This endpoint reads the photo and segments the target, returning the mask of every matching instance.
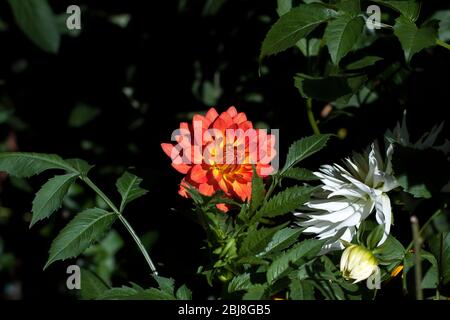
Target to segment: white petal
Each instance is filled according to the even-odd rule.
[[[384,243],[388,236],[390,232],[390,228],[392,223],[392,213],[390,200],[388,196],[384,193],[379,197],[378,197],[375,204],[376,212],[376,219],[379,224],[384,224],[384,233],[382,238],[378,244],[378,246],[379,246]]]

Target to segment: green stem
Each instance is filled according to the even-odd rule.
[[[443,281],[443,271],[444,273],[443,266],[443,250],[444,240],[443,233],[440,233],[439,246],[440,244],[439,252],[438,271],[438,284],[436,288],[436,300],[440,300],[441,296],[440,295],[440,291],[441,285]]]
[[[278,185],[279,181],[278,177],[276,176],[274,176],[271,184],[268,191],[267,192],[265,196],[264,202],[267,202],[270,197],[272,194],[276,186]]]
[[[315,134],[320,134],[320,131],[317,125],[312,108],[312,98],[308,98],[307,101],[307,113],[310,124],[312,129]]]
[[[144,246],[141,241],[132,227],[110,199],[87,177],[83,177],[82,180],[95,192],[99,195],[114,212],[130,234],[133,238],[148,264],[151,270],[152,274],[158,275],[156,268]]]
[[[412,230],[413,236],[415,255],[414,254],[415,266],[415,282],[416,296],[416,300],[423,300],[423,291],[421,285],[422,279],[422,275],[421,250],[421,246],[422,242],[420,237],[419,224],[417,217],[413,216],[411,219]]]
[[[437,216],[441,213],[441,209],[438,209],[426,222],[420,229],[419,234],[421,237],[423,233],[429,225],[434,219]],[[412,248],[414,244],[414,239],[413,242],[412,240],[406,249],[405,252],[408,252]]]
[[[137,245],[142,253],[150,268],[152,273],[155,275],[158,275],[158,273],[155,266],[150,257],[143,244],[137,235],[134,230],[128,222],[123,215],[120,214],[119,217],[120,220],[134,239]]]
[[[436,42],[436,44],[445,48],[448,50],[450,50],[450,45],[443,41],[439,39],[437,39]]]

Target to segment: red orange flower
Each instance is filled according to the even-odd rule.
[[[165,143],[161,144],[164,151],[172,160],[172,166],[178,171],[186,175],[181,182],[179,193],[185,197],[189,197],[186,188],[188,184],[195,188],[202,194],[206,196],[211,196],[220,189],[227,197],[242,201],[248,201],[251,197],[251,184],[254,164],[259,176],[265,177],[272,173],[273,169],[270,163],[276,155],[275,144],[275,137],[271,134],[267,134],[265,130],[254,129],[252,122],[248,121],[244,112],[238,113],[235,107],[231,107],[226,111],[219,115],[213,107],[204,115],[194,115],[191,125],[185,122],[180,124],[180,129],[175,131],[172,138],[177,144]],[[226,211],[224,206],[219,206],[222,210]]]

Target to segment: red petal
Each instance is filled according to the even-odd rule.
[[[231,108],[230,106],[226,112],[232,117],[235,117],[237,115],[237,111],[235,107],[234,106],[231,106]]]
[[[207,129],[210,126],[211,122],[210,120],[203,116],[198,114],[195,114],[193,118],[193,124],[198,121],[201,122],[202,126],[203,129]]]
[[[207,181],[207,170],[206,170],[202,167],[203,166],[198,164],[193,166],[191,171],[190,172],[190,180],[191,178],[194,182],[201,183],[206,183]]]
[[[206,117],[211,123],[214,122],[219,115],[216,110],[215,108],[211,108],[206,114]]]
[[[162,143],[161,146],[165,154],[171,158],[172,158],[172,151],[174,147],[172,144],[168,143]]]
[[[233,122],[237,124],[243,123],[243,122],[247,121],[246,113],[242,112],[238,114],[234,117],[233,118]]]
[[[229,209],[227,205],[223,203],[219,203],[221,204],[216,204],[216,207],[220,210],[226,213],[227,211],[228,213]]]
[[[204,195],[207,196],[212,196],[215,192],[216,191],[212,185],[205,183],[203,183],[199,185],[199,192]]]
[[[179,172],[183,174],[187,174],[191,168],[191,166],[186,164],[176,164],[172,163],[172,167],[176,169]]]
[[[245,131],[249,129],[252,129],[253,127],[253,126],[252,122],[248,121],[246,121],[244,122],[239,124],[239,128],[240,128]]]

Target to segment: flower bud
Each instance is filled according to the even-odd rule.
[[[378,263],[376,258],[371,251],[361,246],[352,244],[345,249],[341,257],[340,264],[340,269],[344,278],[348,280],[352,279],[356,283],[366,279],[377,272],[379,272]]]

